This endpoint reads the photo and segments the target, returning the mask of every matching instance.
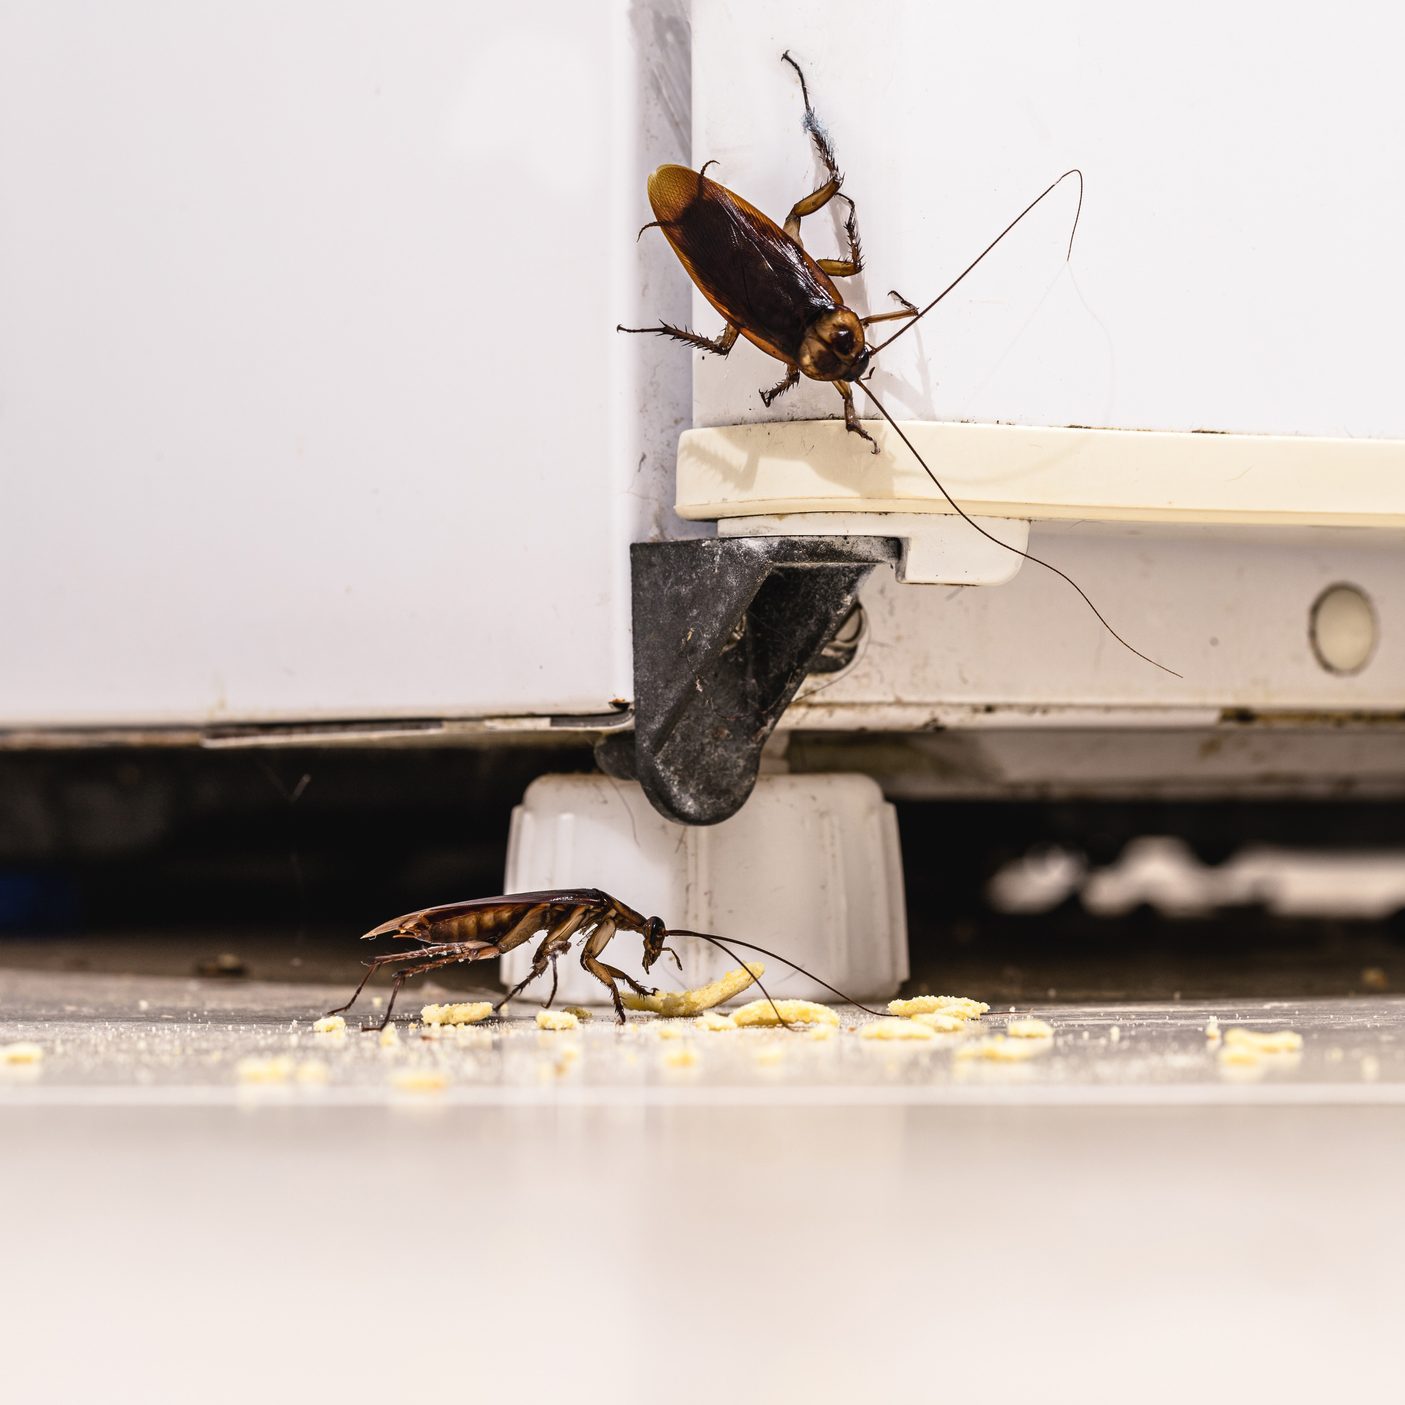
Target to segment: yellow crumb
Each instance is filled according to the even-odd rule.
[[[1218,1059],[1222,1065],[1253,1065],[1259,1063],[1262,1056],[1261,1052],[1248,1045],[1236,1044],[1227,1044],[1219,1050]]]
[[[893,1041],[898,1040],[930,1040],[935,1038],[935,1031],[925,1020],[894,1018],[882,1018],[863,1026],[860,1031],[860,1037],[867,1040]]]
[[[958,1060],[979,1059],[998,1062],[1016,1062],[1039,1056],[1049,1048],[1051,1041],[1044,1039],[1010,1038],[1001,1034],[969,1042],[957,1048],[955,1055]]]
[[[927,995],[913,998],[892,1000],[887,1004],[890,1015],[902,1017],[940,1013],[951,1015],[962,1020],[977,1018],[989,1011],[989,1004],[965,997]]]
[[[580,1021],[576,1015],[566,1010],[556,1011],[543,1009],[536,1012],[536,1025],[540,1030],[560,1031],[578,1029]]]
[[[314,1033],[321,1035],[345,1035],[347,1031],[346,1021],[342,1015],[331,1015],[318,1019],[314,1024]]]
[[[967,1021],[965,1017],[942,1011],[927,1012],[909,1017],[912,1022],[925,1026],[938,1034],[949,1033],[958,1033],[966,1029]]]
[[[650,1012],[668,1017],[693,1016],[726,1002],[753,984],[756,978],[764,974],[765,968],[761,962],[753,962],[733,970],[695,990],[683,992],[658,992],[644,997],[630,992],[623,993],[624,1004],[631,1010]]]
[[[650,1028],[657,1038],[664,1040],[681,1040],[684,1036],[684,1028],[680,1025],[675,1024],[660,1020],[651,1023]]]
[[[1109,1030],[1108,1035],[1109,1042],[1116,1043],[1120,1041],[1121,1033],[1119,1025],[1112,1025]]]
[[[1258,1031],[1235,1026],[1225,1031],[1223,1037],[1226,1048],[1246,1049],[1262,1054],[1288,1053],[1300,1051],[1303,1045],[1302,1035],[1289,1029],[1274,1031]]]
[[[574,1015],[578,1021],[584,1022],[591,1019],[593,1016],[591,1011],[583,1007],[575,1006],[565,1007],[565,1012]]]
[[[1009,1037],[1023,1039],[1043,1039],[1052,1038],[1054,1031],[1053,1026],[1044,1020],[1033,1018],[1010,1020],[1006,1027],[1006,1032]]]
[[[413,1092],[436,1092],[444,1090],[448,1085],[448,1078],[444,1073],[433,1069],[405,1069],[393,1074],[390,1081],[399,1090]]]
[[[422,1023],[433,1026],[472,1024],[485,1019],[493,1013],[493,1005],[489,1002],[462,1002],[445,1004],[429,1005],[422,1008],[420,1015]]]
[[[326,1084],[329,1080],[329,1069],[326,1063],[319,1060],[308,1060],[300,1063],[297,1067],[295,1073],[296,1081],[303,1084]]]
[[[241,1059],[235,1064],[236,1077],[243,1083],[268,1084],[287,1082],[293,1075],[296,1065],[295,1060],[289,1055],[265,1056],[249,1056]]]
[[[666,1068],[675,1069],[683,1069],[695,1067],[700,1062],[700,1057],[696,1049],[689,1044],[681,1044],[667,1050],[662,1056],[662,1063]]]
[[[780,1000],[773,1002],[764,998],[747,1003],[731,1013],[736,1025],[740,1027],[775,1026],[781,1023],[823,1024],[838,1025],[841,1020],[837,1012],[825,1005],[803,1000]]]
[[[1373,1082],[1378,1079],[1380,1072],[1380,1061],[1375,1055],[1367,1054],[1360,1059],[1360,1073],[1363,1081]]]
[[[769,1043],[756,1050],[754,1057],[757,1064],[763,1066],[775,1066],[782,1062],[785,1052],[783,1045],[776,1043]]]
[[[393,1048],[399,1046],[400,1040],[397,1028],[393,1025],[387,1025],[379,1034],[378,1041],[380,1048]]]
[[[43,1058],[43,1048],[36,1042],[22,1041],[0,1046],[0,1063],[11,1065],[36,1064]]]
[[[837,1030],[837,1026],[825,1024],[818,1024],[808,1027],[804,1033],[805,1038],[816,1041],[824,1041],[835,1037]]]
[[[713,1032],[737,1029],[736,1023],[730,1015],[719,1014],[714,1011],[707,1011],[695,1018],[693,1022],[694,1027]]]
[[[1217,1017],[1212,1014],[1207,1021],[1204,1032],[1207,1039],[1213,1042],[1220,1041],[1221,1034]]]

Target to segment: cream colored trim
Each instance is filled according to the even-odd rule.
[[[1405,440],[1333,439],[1262,435],[1026,427],[991,424],[908,422],[902,429],[968,513],[1000,518],[1405,528]],[[680,438],[676,509],[683,518],[702,519],[804,512],[944,513],[952,511],[909,452],[882,422],[865,422],[883,450],[876,456],[837,420],[767,422],[688,431]]]

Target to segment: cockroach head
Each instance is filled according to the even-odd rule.
[[[665,949],[665,942],[668,936],[668,930],[662,919],[656,916],[648,919],[643,932],[643,955],[642,962],[644,971],[648,972]]]
[[[838,307],[823,312],[809,324],[802,340],[798,358],[799,369],[806,376],[820,381],[855,380],[867,369],[870,353],[865,343],[864,330],[858,316],[846,307]]]

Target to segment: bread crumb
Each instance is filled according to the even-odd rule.
[[[1246,1045],[1227,1044],[1218,1052],[1218,1060],[1222,1065],[1231,1066],[1255,1065],[1259,1063],[1262,1056],[1260,1051]]]
[[[317,1085],[326,1084],[329,1080],[330,1072],[327,1064],[319,1060],[306,1060],[299,1064],[295,1072],[296,1081],[302,1084],[311,1085]]]
[[[968,1024],[965,1017],[941,1011],[927,1013],[921,1013],[911,1017],[911,1021],[926,1026],[938,1034],[962,1032]]]
[[[400,1040],[398,1030],[394,1025],[388,1025],[379,1032],[378,1042],[380,1047],[386,1049],[398,1047]]]
[[[767,1043],[756,1050],[754,1057],[757,1064],[761,1066],[775,1066],[782,1062],[785,1052],[784,1046],[778,1043]]]
[[[345,1018],[340,1015],[330,1015],[318,1019],[313,1026],[314,1032],[319,1035],[331,1035],[344,1036],[347,1031]]]
[[[1363,1081],[1373,1082],[1378,1079],[1380,1071],[1380,1061],[1374,1054],[1366,1054],[1360,1060],[1360,1071]]]
[[[536,1012],[536,1025],[540,1030],[561,1031],[577,1029],[580,1022],[576,1015],[566,1010],[556,1011],[543,1009]]]
[[[694,1027],[712,1032],[717,1032],[737,1029],[736,1023],[730,1015],[719,1014],[714,1011],[707,1011],[695,1018],[693,1022]]]
[[[1233,1027],[1224,1032],[1223,1038],[1226,1048],[1248,1049],[1260,1054],[1272,1054],[1298,1052],[1303,1048],[1302,1036],[1297,1032],[1287,1029],[1276,1031],[1258,1031],[1240,1027]]]
[[[650,1027],[655,1036],[662,1040],[681,1040],[684,1036],[684,1030],[682,1026],[661,1020],[650,1023]]]
[[[236,1077],[243,1083],[258,1084],[271,1084],[287,1082],[295,1071],[296,1061],[289,1055],[272,1056],[250,1056],[240,1059],[235,1066]]]
[[[43,1048],[37,1043],[30,1041],[22,1041],[0,1046],[0,1063],[11,1065],[30,1065],[38,1063],[43,1058]]]
[[[816,1024],[808,1027],[804,1033],[804,1037],[813,1041],[824,1041],[833,1038],[837,1033],[837,1026],[825,1024]]]
[[[881,1018],[862,1027],[859,1032],[861,1039],[886,1041],[905,1040],[930,1040],[935,1038],[935,1032],[931,1026],[925,1022],[914,1019],[894,1018]]]
[[[731,1013],[737,1027],[775,1026],[781,1023],[822,1024],[839,1025],[840,1018],[837,1012],[825,1005],[803,1000],[780,1000],[773,1002],[766,998],[750,1002]]]
[[[448,1078],[444,1073],[433,1069],[405,1069],[393,1074],[390,1081],[396,1089],[411,1092],[436,1092],[444,1090],[448,1085]]]
[[[423,1024],[432,1026],[472,1024],[485,1019],[493,1013],[493,1005],[489,1002],[462,1002],[460,1003],[434,1004],[424,1006],[419,1015]]]
[[[667,1050],[662,1056],[662,1062],[665,1067],[671,1069],[685,1069],[695,1067],[700,1061],[700,1057],[697,1051],[689,1044],[681,1044]]]
[[[1119,1025],[1112,1025],[1109,1030],[1108,1036],[1110,1043],[1116,1043],[1120,1041],[1121,1034]]]
[[[1212,1014],[1207,1021],[1204,1031],[1206,1038],[1211,1041],[1220,1041],[1221,1035],[1218,1018]]]
[[[962,1020],[978,1018],[989,1011],[989,1005],[966,997],[938,996],[927,995],[908,999],[896,999],[887,1003],[890,1015],[905,1017],[937,1013],[946,1013]]]
[[[578,1021],[584,1022],[594,1018],[591,1010],[578,1006],[569,1006],[565,1008],[566,1013],[574,1015]]]
[[[955,1050],[955,1057],[960,1060],[979,1059],[998,1062],[1015,1062],[1029,1059],[1043,1054],[1051,1045],[1051,1041],[1046,1039],[1010,1038],[1004,1035],[995,1035],[963,1044]]]
[[[1034,1017],[1009,1021],[1006,1028],[1006,1033],[1009,1037],[1023,1039],[1048,1039],[1053,1037],[1054,1027],[1046,1021]]]
[[[765,965],[759,962],[752,962],[733,970],[697,989],[684,992],[658,992],[644,997],[629,991],[623,994],[623,1003],[631,1010],[655,1013],[667,1017],[694,1016],[730,1000],[753,984],[756,978],[765,973]]]

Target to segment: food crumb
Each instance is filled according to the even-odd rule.
[[[43,1058],[43,1047],[37,1043],[30,1041],[21,1041],[0,1046],[0,1063],[12,1065],[25,1065],[38,1063]]]
[[[1053,1037],[1054,1027],[1046,1021],[1035,1018],[1027,1018],[1008,1021],[1006,1032],[1009,1037],[1023,1039],[1047,1039]]]
[[[1013,1038],[1003,1035],[995,1035],[961,1045],[955,1052],[955,1057],[960,1060],[979,1059],[998,1062],[1015,1062],[1025,1060],[1041,1055],[1050,1047],[1051,1041],[1043,1039]]]
[[[487,1018],[494,1011],[491,1002],[462,1002],[458,1003],[424,1005],[419,1016],[423,1024],[432,1026],[447,1025],[459,1025],[476,1023]]]
[[[436,1092],[444,1090],[448,1085],[448,1078],[443,1072],[431,1069],[408,1069],[399,1071],[392,1075],[391,1082],[397,1089],[410,1092]]]
[[[753,984],[758,977],[766,972],[762,962],[752,962],[731,971],[697,989],[683,992],[655,992],[649,995],[641,995],[631,992],[623,993],[623,1003],[631,1010],[655,1013],[667,1017],[693,1016],[730,1000]]]
[[[685,1036],[682,1026],[662,1020],[652,1022],[650,1028],[657,1038],[664,1040],[680,1040]]]
[[[930,1040],[935,1038],[935,1032],[929,1024],[914,1019],[896,1018],[881,1018],[862,1027],[859,1038],[878,1041]]]
[[[576,1015],[566,1010],[556,1011],[544,1009],[537,1011],[535,1019],[538,1028],[542,1030],[561,1031],[578,1029],[580,1021]]]
[[[816,1024],[807,1028],[804,1033],[805,1038],[815,1041],[824,1041],[835,1037],[837,1030],[836,1026],[824,1024]]]
[[[584,1007],[576,1006],[565,1007],[565,1012],[574,1015],[578,1021],[584,1022],[593,1018],[592,1011]]]
[[[967,1021],[964,1017],[941,1011],[922,1013],[909,1017],[915,1022],[926,1026],[936,1033],[960,1033],[966,1029]]]
[[[400,1042],[398,1030],[394,1025],[387,1025],[380,1033],[378,1039],[379,1046],[384,1049],[397,1047]]]
[[[1302,1036],[1295,1031],[1286,1029],[1277,1031],[1259,1031],[1241,1027],[1234,1027],[1226,1030],[1223,1037],[1226,1048],[1248,1049],[1261,1054],[1291,1053],[1301,1051],[1303,1044]]]
[[[737,1029],[736,1023],[730,1015],[720,1014],[714,1011],[707,1011],[693,1019],[694,1027],[712,1032],[718,1032]]]
[[[1110,1042],[1115,1043],[1120,1041],[1121,1034],[1119,1025],[1111,1025],[1108,1037]]]
[[[342,1015],[330,1015],[318,1019],[314,1024],[313,1028],[315,1033],[321,1035],[345,1035],[347,1031],[346,1021]]]
[[[891,1015],[902,1017],[943,1013],[961,1020],[975,1019],[988,1012],[990,1007],[986,1003],[965,997],[927,995],[906,999],[896,999],[889,1002],[887,1008]]]
[[[243,1083],[260,1084],[272,1084],[287,1082],[296,1069],[295,1060],[286,1054],[268,1057],[250,1056],[240,1059],[235,1066],[236,1077]]]
[[[820,1023],[837,1025],[841,1022],[838,1013],[825,1005],[803,1000],[777,1000],[759,999],[742,1006],[731,1014],[737,1027],[775,1026],[783,1023],[813,1024]]]
[[[1216,1016],[1212,1015],[1208,1018],[1204,1031],[1205,1035],[1208,1040],[1217,1041],[1221,1038],[1219,1023]]]
[[[662,1056],[662,1062],[665,1067],[671,1069],[685,1069],[694,1067],[699,1063],[700,1057],[697,1051],[689,1044],[681,1044],[666,1051]]]
[[[1380,1061],[1374,1054],[1366,1054],[1360,1060],[1360,1071],[1363,1081],[1373,1082],[1378,1079],[1380,1071]]]
[[[327,1064],[319,1060],[305,1060],[298,1065],[295,1072],[296,1081],[302,1084],[313,1085],[320,1085],[328,1082],[330,1072]]]
[[[778,1043],[769,1043],[756,1050],[755,1055],[755,1062],[761,1066],[774,1066],[781,1063],[785,1053],[784,1046]]]

